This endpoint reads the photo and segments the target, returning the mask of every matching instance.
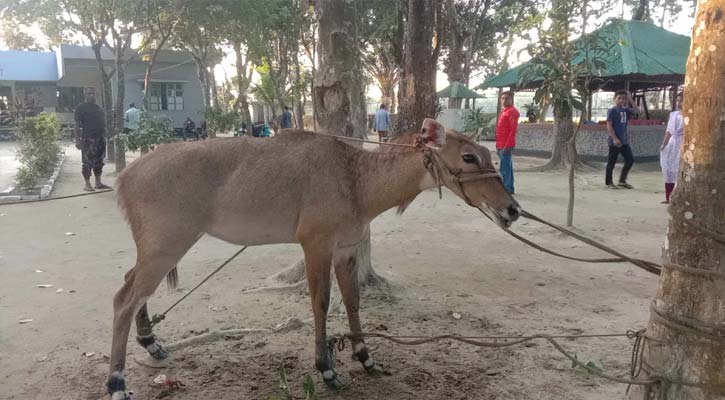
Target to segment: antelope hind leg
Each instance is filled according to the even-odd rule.
[[[168,352],[157,342],[152,330],[152,326],[149,317],[146,303],[144,303],[137,313],[135,318],[136,322],[137,334],[136,339],[137,343],[147,350],[151,357],[157,360],[162,360],[168,358]]]

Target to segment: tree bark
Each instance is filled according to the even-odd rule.
[[[337,0],[315,0],[315,8],[319,24],[319,35],[318,49],[319,65],[314,80],[314,89],[317,115],[316,119],[322,132],[360,138],[366,137],[366,117],[364,87],[362,85],[362,67],[357,42],[357,17],[355,11],[355,5],[350,2],[341,2]],[[368,228],[367,235],[358,247],[357,265],[360,285],[370,285],[382,281],[372,268],[371,259],[370,233]],[[293,268],[298,268],[304,262],[296,264]]]
[[[632,20],[639,21],[643,21],[647,18],[649,17],[649,0],[639,0],[638,6],[633,14]]]
[[[725,335],[725,279],[705,276],[687,271],[679,271],[667,265],[686,267],[725,274],[725,179],[725,45],[722,40],[722,33],[725,29],[725,0],[699,0],[691,48],[686,68],[684,116],[685,134],[676,189],[669,210],[671,217],[663,251],[664,268],[652,307],[647,332],[642,378],[657,374],[665,376],[671,383],[636,390],[630,393],[629,399],[642,399],[642,391],[655,396],[647,398],[702,400],[725,399]],[[682,386],[681,381],[697,383],[704,387]]]
[[[113,133],[114,138],[122,132],[124,123],[125,80],[125,73],[126,61],[124,53],[126,49],[122,42],[117,40],[115,46],[116,48],[115,65],[117,81],[117,87],[114,118],[115,121]],[[115,152],[116,156],[115,165],[115,170],[118,174],[126,167],[125,150],[124,140],[118,139],[115,142]],[[130,42],[130,34],[128,39]]]
[[[116,72],[110,73],[106,71],[101,52],[102,47],[102,43],[98,42],[91,45],[96,61],[102,87],[102,91],[101,95],[105,116],[106,144],[107,142],[106,153],[107,160],[114,163],[115,159],[115,148],[114,141],[111,139],[113,135],[113,123],[114,125],[113,114],[112,83],[111,82],[112,75]]]
[[[414,130],[421,126],[425,118],[436,118],[437,95],[435,90],[437,66],[440,44],[433,38],[438,38],[440,10],[440,3],[433,0],[408,0],[408,15],[406,26],[403,73],[400,80],[398,97],[399,111],[395,123],[394,131],[396,135]]]
[[[202,94],[203,102],[206,109],[211,108],[211,104],[210,91],[207,73],[207,68],[205,60],[197,56],[192,55],[194,60],[197,68],[197,75],[200,83]]]
[[[218,89],[213,65],[208,67],[207,73],[207,77],[210,93],[210,99],[212,107],[216,109],[220,109],[220,106],[218,93]]]
[[[294,109],[296,120],[296,124],[298,129],[304,129],[304,114],[303,97],[302,76],[301,78],[300,63],[295,61],[294,66],[295,92],[295,99]]]

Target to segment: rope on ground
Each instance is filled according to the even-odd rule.
[[[248,248],[248,246],[244,246],[208,275],[201,281],[174,303],[163,312],[159,314],[155,314],[151,319],[151,327],[155,326],[166,318],[166,314],[174,308],[182,301],[190,295],[213,276],[217,273],[234,259]]]
[[[113,191],[113,189],[107,189],[105,190],[98,190],[98,191],[82,193],[70,195],[54,197],[49,197],[37,199],[16,201],[14,202],[6,202],[0,203],[0,206],[7,205],[22,204],[27,203],[44,202],[49,201],[66,199],[79,197],[99,194]]]
[[[553,228],[567,235],[598,249],[611,254],[617,256],[618,262],[628,262],[646,271],[657,275],[661,275],[662,266],[658,264],[649,261],[633,258],[630,257],[611,248],[589,238],[583,236],[571,230],[542,219],[522,209],[521,215],[526,218],[536,221]],[[558,256],[564,256],[557,253],[556,254]],[[601,261],[590,261],[593,262],[603,262]],[[540,249],[540,246],[536,247]],[[585,261],[580,259],[579,261]]]
[[[622,378],[607,374],[598,369],[586,364],[582,362],[574,355],[570,353],[550,335],[543,334],[539,334],[527,336],[520,336],[507,342],[497,342],[485,341],[449,334],[425,337],[411,340],[405,340],[400,337],[381,333],[349,333],[343,335],[335,336],[330,339],[333,343],[337,343],[338,350],[344,349],[344,343],[345,339],[358,339],[366,337],[376,337],[385,339],[401,345],[417,345],[444,340],[454,340],[478,347],[491,348],[501,348],[514,346],[537,339],[542,339],[547,341],[558,351],[572,362],[572,364],[580,367],[592,374],[614,382],[632,385],[640,385],[645,386],[659,383],[660,379],[639,380]],[[562,336],[568,338],[591,337],[609,337],[616,336],[634,338],[641,336],[644,330],[638,331],[629,331],[623,334],[585,335],[587,336],[573,335],[568,335]],[[488,337],[491,338],[500,339],[505,337]]]

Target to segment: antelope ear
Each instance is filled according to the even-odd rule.
[[[442,124],[439,123],[433,119],[427,117],[423,122],[420,133],[421,138],[426,145],[432,147],[442,147],[445,143],[445,129]]]

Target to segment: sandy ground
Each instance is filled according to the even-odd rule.
[[[435,190],[422,193],[402,217],[387,211],[372,223],[373,261],[377,272],[391,282],[392,290],[369,290],[362,299],[362,316],[366,330],[405,335],[456,333],[465,335],[609,333],[645,327],[658,278],[625,264],[585,264],[554,258],[515,241],[447,191],[439,201]],[[103,399],[111,335],[112,297],[135,258],[134,242],[111,193],[26,205],[0,206],[0,399]],[[160,369],[143,366],[145,352],[130,338],[126,378],[137,399],[284,399],[279,388],[279,370],[284,366],[294,398],[303,398],[302,383],[305,375],[312,375],[320,399],[622,399],[626,386],[608,382],[572,368],[569,362],[544,342],[499,350],[483,349],[448,341],[409,348],[376,339],[369,340],[373,355],[390,374],[376,377],[366,375],[347,349],[337,355],[337,368],[349,385],[340,392],[329,392],[314,369],[313,331],[309,325],[287,333],[251,334],[177,351]],[[300,259],[302,250],[294,244],[251,248],[177,308],[155,331],[164,342],[174,342],[210,329],[271,328],[291,317],[311,318],[310,302],[303,292],[244,294],[244,290],[262,285],[263,279]],[[585,234],[638,257],[658,261],[668,218],[662,199],[661,177],[655,165],[635,165],[630,180],[636,190],[604,190],[602,171],[579,175],[575,224]],[[517,197],[524,208],[558,223],[564,221],[566,202],[566,173],[517,172],[516,178]],[[148,303],[152,314],[167,306],[235,251],[236,247],[205,236],[179,264],[181,288],[173,294],[161,287]],[[564,341],[564,345],[583,360],[590,360],[615,375],[627,375],[631,341],[625,338]],[[598,256],[602,254],[532,222],[520,221],[513,230],[553,248],[583,256]],[[78,193],[82,186],[78,152],[71,146],[54,195]],[[161,373],[182,381],[187,388],[173,389],[156,385],[152,378]],[[334,312],[329,319],[329,333],[346,333],[346,317]],[[515,158],[515,168],[538,164],[544,160]],[[36,288],[40,284],[53,284],[53,288]],[[113,184],[114,174],[107,174],[107,182]]]

